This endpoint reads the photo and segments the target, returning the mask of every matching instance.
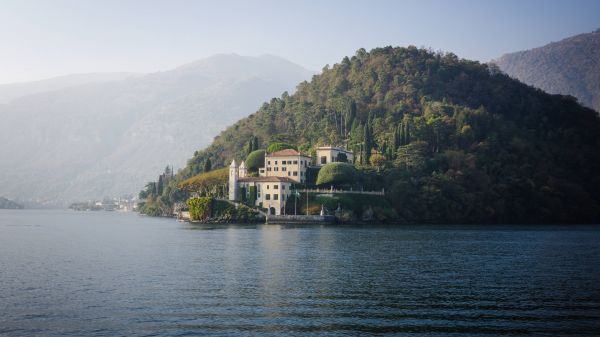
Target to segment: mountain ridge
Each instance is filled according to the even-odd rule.
[[[519,80],[553,94],[559,94],[570,95],[577,98],[583,104],[600,112],[600,28],[592,32],[580,34],[536,48],[505,54],[492,62],[498,65],[502,71]]]
[[[165,159],[169,165],[182,166],[185,162],[186,154],[203,144],[208,144],[219,130],[243,116],[254,107],[284,90],[294,91],[295,84],[312,75],[309,71],[291,62],[273,65],[263,59],[239,55],[220,62],[214,58],[209,62],[195,61],[196,67],[179,68],[130,77],[122,80],[102,83],[91,83],[29,95],[0,106],[0,116],[3,120],[0,130],[0,154],[4,160],[0,161],[2,192],[11,198],[23,200],[38,199],[42,202],[58,200],[61,206],[72,201],[131,193],[163,165]],[[242,64],[235,72],[227,68]],[[13,130],[27,130],[19,134]]]

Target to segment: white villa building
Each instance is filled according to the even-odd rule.
[[[304,155],[293,149],[286,149],[266,155],[264,168],[259,168],[259,177],[248,177],[247,170],[244,161],[238,166],[234,159],[229,168],[229,200],[234,201],[239,201],[243,199],[249,200],[251,190],[254,194],[254,187],[256,192],[255,206],[261,207],[267,209],[269,214],[276,215],[281,215],[285,213],[285,204],[292,192],[292,186],[295,184],[303,184],[306,180],[306,172],[311,160],[309,156]],[[241,195],[245,190],[246,196]]]
[[[319,167],[332,162],[336,162],[339,154],[345,154],[347,159],[347,163],[353,163],[354,156],[352,152],[340,147],[328,146],[323,146],[316,149],[317,155],[317,164]]]

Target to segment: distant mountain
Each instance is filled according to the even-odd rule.
[[[0,85],[0,103],[7,103],[18,98],[34,94],[58,90],[83,84],[107,82],[121,80],[137,75],[135,73],[115,72],[113,73],[91,73],[67,75],[38,81],[6,84]]]
[[[311,77],[312,73],[297,65],[275,56],[248,57],[230,54],[215,56],[168,71],[130,77],[122,80],[100,83],[88,83],[22,97],[0,106],[0,193],[21,200],[35,200],[41,203],[56,202],[64,205],[72,201],[134,192],[166,165],[183,166],[190,152],[207,145],[220,130],[252,111],[263,102],[285,90],[294,90],[296,84]]]
[[[3,197],[0,197],[0,209],[23,209],[23,206],[15,202]]]
[[[532,85],[552,94],[562,94],[574,96],[583,104],[600,112],[600,29],[590,33],[577,35],[539,48],[507,54],[494,61],[499,66],[501,70],[525,83]]]

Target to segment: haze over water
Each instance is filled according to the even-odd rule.
[[[418,226],[385,227],[285,226],[210,226],[179,223],[171,219],[144,218],[135,214],[56,211],[12,211],[0,210],[0,336],[175,336],[204,334],[227,335],[366,335],[379,333],[433,335],[524,335],[529,333],[556,336],[592,335],[600,331],[600,229],[593,226],[470,226],[452,227]]]

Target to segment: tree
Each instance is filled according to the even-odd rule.
[[[208,172],[212,170],[212,164],[210,158],[207,158],[204,164],[204,167],[203,172]]]
[[[162,195],[163,190],[163,186],[164,182],[163,179],[163,175],[160,175],[158,181],[158,182],[156,186],[156,195]]]
[[[253,151],[255,151],[259,149],[259,145],[258,138],[254,136],[252,140],[253,142],[253,147],[252,145]]]
[[[348,159],[346,154],[342,152],[339,152],[336,157],[336,162],[341,162],[345,163],[348,162]]]
[[[372,166],[379,168],[383,167],[384,163],[386,162],[386,158],[383,155],[379,154],[373,154],[370,158],[370,162]]]
[[[372,130],[369,122],[365,125],[364,132],[364,140],[363,155],[364,157],[363,162],[368,165],[373,146],[372,135]]]

